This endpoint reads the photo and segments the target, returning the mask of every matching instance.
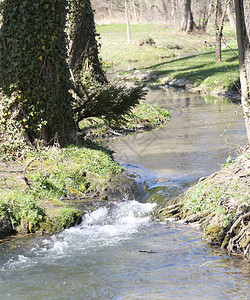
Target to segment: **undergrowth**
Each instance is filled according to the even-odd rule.
[[[99,118],[89,118],[81,122],[80,127],[82,127],[85,134],[87,138],[100,138],[114,136],[118,136],[126,134],[131,132],[135,132],[141,130],[150,130],[161,125],[166,123],[170,119],[170,114],[167,110],[163,109],[156,105],[151,105],[146,103],[142,103],[133,108],[129,114],[125,115],[122,123],[120,122],[118,123],[114,122],[108,123],[104,120]]]

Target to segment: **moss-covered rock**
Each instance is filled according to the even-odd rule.
[[[57,211],[57,216],[49,217],[46,218],[45,221],[40,223],[40,225],[39,232],[44,233],[54,233],[59,232],[64,229],[74,226],[81,223],[82,219],[82,212],[76,209],[70,208],[66,208],[68,209],[62,208],[64,209],[59,209],[58,213]]]

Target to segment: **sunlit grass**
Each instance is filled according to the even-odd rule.
[[[189,35],[182,32],[172,27],[168,27],[161,25],[149,24],[131,25],[131,44],[127,44],[126,25],[116,24],[106,25],[98,26],[98,32],[100,33],[102,46],[100,55],[103,59],[104,67],[114,66],[119,64],[121,70],[128,70],[134,67],[139,68],[143,71],[149,70],[154,70],[161,76],[166,77],[170,80],[174,78],[187,78],[192,85],[193,90],[204,93],[214,93],[216,94],[230,90],[235,90],[239,89],[239,79],[236,34],[235,29],[225,25],[222,43],[222,63],[216,63],[215,58],[215,38],[214,29],[212,25],[208,27],[208,33],[197,33]],[[147,45],[139,46],[140,41],[145,40],[150,37],[156,42],[153,46]]]

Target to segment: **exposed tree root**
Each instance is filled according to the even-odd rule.
[[[227,250],[230,255],[241,255],[250,261],[250,207],[249,203],[250,195],[250,149],[248,147],[243,154],[237,158],[235,162],[224,168],[220,171],[213,174],[207,178],[199,182],[187,191],[181,201],[173,205],[171,205],[159,210],[159,218],[164,220],[168,219],[172,221],[182,220],[182,223],[191,224],[204,230],[204,238],[209,241],[212,245],[217,245]]]
[[[233,224],[227,234],[223,242],[223,246],[227,249],[229,253],[243,253],[246,258],[250,259],[249,247],[250,243],[250,212],[248,212],[238,217],[236,221]],[[229,241],[227,243],[225,239]]]
[[[250,212],[247,212],[237,217],[234,221],[230,223],[230,226],[226,226],[225,228],[221,227],[218,222],[216,213],[209,210],[199,213],[191,215],[183,219],[185,213],[183,210],[183,204],[174,204],[176,205],[171,205],[159,210],[159,214],[161,218],[169,220],[174,220],[176,221],[182,219],[184,224],[191,224],[196,225],[200,228],[204,229],[205,234],[205,238],[214,245],[218,245],[227,250],[229,254],[239,254],[244,255],[245,259],[250,259]]]

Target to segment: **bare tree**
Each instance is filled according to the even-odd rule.
[[[193,15],[191,9],[191,0],[183,0],[183,17],[182,21],[181,30],[186,31],[188,33],[192,32],[194,29],[194,24]]]
[[[216,37],[216,60],[217,62],[221,62],[222,61],[221,54],[221,42],[223,33],[224,24],[227,8],[228,5],[231,0],[223,0],[224,2],[224,6],[223,6],[221,1],[220,0],[216,0],[215,2],[214,15],[215,13],[214,22]]]
[[[243,109],[245,117],[245,123],[247,132],[248,142],[250,145],[250,41],[250,4],[249,0],[235,0],[236,21],[237,37],[239,53],[239,66],[241,86],[241,93],[242,91],[241,100]]]
[[[233,1],[230,1],[227,7],[227,15],[229,20],[230,26],[231,27],[235,27],[236,25],[235,19],[233,11]]]
[[[207,28],[208,23],[212,14],[213,8],[213,1],[209,0],[193,0],[192,5],[193,18],[194,18],[197,29],[205,32]]]
[[[129,15],[128,4],[128,0],[125,0],[125,14],[127,29],[127,41],[129,45],[131,43],[130,28]]]

